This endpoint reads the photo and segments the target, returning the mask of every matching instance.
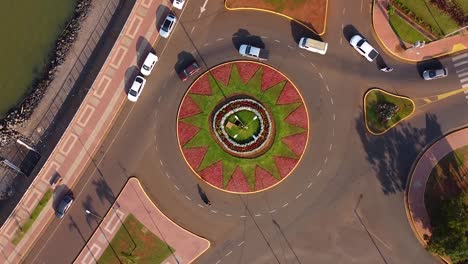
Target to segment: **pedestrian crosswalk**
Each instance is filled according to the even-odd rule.
[[[453,64],[455,69],[455,73],[456,73],[459,79],[462,88],[467,88],[464,91],[465,98],[468,104],[468,52],[465,52],[465,53],[455,56],[452,59]]]

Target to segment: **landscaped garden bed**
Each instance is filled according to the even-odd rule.
[[[278,13],[294,19],[310,28],[318,34],[323,34],[325,31],[328,0],[226,0],[225,4],[228,9],[242,9],[249,8],[263,10]]]
[[[379,89],[371,89],[364,95],[364,111],[366,126],[371,133],[378,135],[386,132],[386,131],[405,119],[413,113],[415,109],[415,106],[413,101],[406,97],[395,95]]]
[[[249,193],[267,189],[277,184],[288,176],[298,164],[306,147],[308,136],[308,115],[303,101],[297,89],[286,77],[276,70],[261,63],[246,61],[238,61],[224,64],[207,71],[196,80],[189,89],[181,104],[178,115],[178,141],[185,159],[194,173],[210,185],[223,190],[239,193]]]
[[[431,239],[427,238],[428,242],[428,248],[435,253],[443,255],[449,255],[454,263],[460,262],[468,260],[468,239],[466,235],[468,231],[468,145],[450,153],[440,160],[430,174],[426,187],[424,195],[424,202],[430,218],[432,229],[432,234]]]
[[[98,260],[98,263],[106,264],[135,263],[152,263],[157,264],[161,263],[176,251],[168,245],[146,228],[142,223],[138,221],[134,215],[130,214],[126,218],[121,228],[117,232],[109,245]]]

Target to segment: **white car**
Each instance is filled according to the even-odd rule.
[[[439,69],[427,70],[423,72],[423,76],[424,80],[430,80],[442,78],[446,77],[448,75],[448,71],[447,68],[443,68]]]
[[[140,96],[142,92],[146,82],[145,78],[141,77],[142,76],[137,76],[134,81],[128,93],[128,100],[132,102],[136,102]]]
[[[142,75],[146,76],[150,75],[154,67],[154,66],[158,60],[158,56],[155,54],[151,52],[149,52],[142,66],[140,71]]]
[[[168,38],[174,27],[176,23],[176,17],[172,14],[168,14],[165,20],[161,26],[159,33],[161,37],[166,38]]]
[[[185,3],[185,0],[173,0],[173,7],[178,9],[181,10],[182,10],[183,7]]]
[[[350,40],[350,45],[354,47],[357,51],[369,61],[371,62],[377,58],[379,54],[365,39],[358,35],[354,35]]]

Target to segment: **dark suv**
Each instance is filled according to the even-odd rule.
[[[68,194],[64,196],[59,204],[56,209],[56,216],[59,218],[63,218],[64,216],[68,211],[72,204],[74,200],[73,196],[72,194]]]

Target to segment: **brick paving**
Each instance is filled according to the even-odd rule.
[[[95,263],[100,257],[129,214],[133,214],[144,226],[175,250],[173,254],[161,263],[168,264],[179,264],[190,263],[210,247],[210,242],[207,240],[189,232],[177,225],[164,215],[151,201],[136,178],[131,178],[127,183],[119,196],[91,238],[75,260],[74,263],[79,264],[84,264]]]
[[[459,35],[449,37],[426,44],[423,48],[413,48],[405,49],[401,47],[400,40],[391,27],[388,16],[387,11],[388,0],[374,0],[373,11],[373,27],[379,41],[391,54],[401,59],[409,61],[420,61],[438,57],[468,49],[468,35],[463,36]]]
[[[458,148],[468,145],[468,127],[448,135],[442,138],[427,149],[418,161],[414,169],[409,183],[406,200],[409,212],[408,212],[411,224],[421,243],[426,244],[423,238],[426,235],[431,235],[430,220],[424,202],[424,196],[426,185],[432,170],[438,162],[440,160],[445,156]]]
[[[114,46],[82,104],[57,145],[25,194],[0,229],[0,263],[19,263],[27,253],[54,215],[51,199],[22,240],[15,246],[12,242],[13,237],[20,227],[28,218],[45,192],[53,187],[52,181],[58,176],[62,177],[61,185],[55,189],[56,194],[60,195],[64,185],[71,189],[94,154],[126,99],[125,84],[125,73],[131,66],[136,65],[138,55],[149,48],[140,44],[139,38],[143,37],[147,39],[148,43],[155,43],[158,33],[154,22],[157,9],[162,5],[170,7],[170,2],[166,0],[137,0]],[[171,246],[177,247],[177,241],[172,241],[169,233],[165,239],[171,242]],[[178,251],[182,256],[193,249],[189,247]],[[134,72],[133,77],[138,73]]]

